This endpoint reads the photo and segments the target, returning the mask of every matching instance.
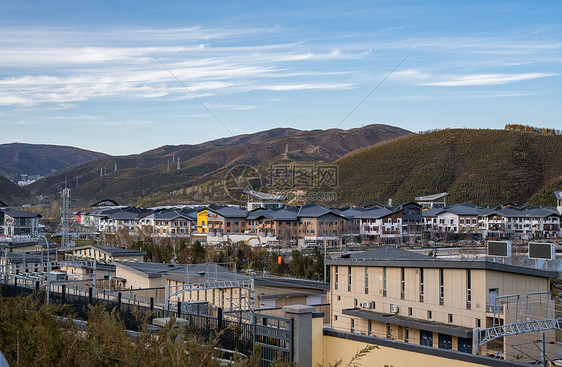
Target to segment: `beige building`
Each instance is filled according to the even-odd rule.
[[[114,261],[126,261],[143,262],[146,252],[136,250],[117,247],[104,246],[95,244],[91,245],[81,246],[66,250],[65,251],[65,259],[69,260],[74,259],[78,260],[82,259],[87,260],[95,260],[98,262],[107,263],[111,263]]]
[[[506,324],[548,315],[550,280],[556,273],[483,261],[466,261],[442,260],[390,247],[382,247],[362,253],[327,261],[331,276],[331,289],[332,329],[386,338],[423,345],[472,353],[474,329],[485,329],[500,324]],[[511,361],[519,352],[512,346],[540,338],[536,332],[507,337],[501,337],[480,347],[479,355],[496,355]],[[553,330],[548,330],[547,337],[554,338]],[[530,345],[523,350],[534,349],[536,355],[536,347]],[[503,297],[507,295],[519,295],[519,301],[514,297]]]

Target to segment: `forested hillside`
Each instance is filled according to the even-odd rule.
[[[555,205],[553,191],[562,189],[562,135],[548,135],[501,130],[447,129],[438,131],[404,137],[345,157],[337,161],[339,167],[340,183],[336,190],[339,204],[365,205],[376,202],[385,203],[390,197],[396,202],[412,201],[417,196],[448,191],[451,195],[448,199],[449,203],[468,201],[480,205],[492,205],[509,201],[539,205]]]

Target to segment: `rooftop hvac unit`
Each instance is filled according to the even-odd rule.
[[[396,314],[398,313],[399,309],[400,308],[396,305],[390,305],[390,312]]]
[[[366,308],[371,308],[371,302],[367,301],[363,302],[362,301],[359,305],[361,306],[359,307]]]

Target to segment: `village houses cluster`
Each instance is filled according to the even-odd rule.
[[[387,206],[377,205],[362,207],[328,208],[312,203],[300,207],[284,205],[285,196],[248,191],[249,201],[245,207],[226,205],[187,206],[162,207],[147,209],[117,205],[113,202],[106,200],[98,203],[92,208],[75,213],[75,221],[85,229],[95,233],[114,233],[123,229],[132,234],[139,230],[161,237],[189,236],[202,239],[208,243],[220,243],[230,240],[234,242],[256,239],[255,243],[280,242],[284,244],[304,244],[328,241],[334,243],[342,240],[346,242],[397,243],[412,243],[439,239],[446,235],[457,239],[506,238],[532,239],[537,238],[555,238],[561,236],[562,206],[562,190],[554,193],[558,201],[558,208],[521,206],[510,203],[489,207],[481,207],[468,203],[445,206],[446,193],[417,198],[416,202]]]

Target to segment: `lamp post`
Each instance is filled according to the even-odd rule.
[[[50,291],[50,259],[49,246],[49,242],[45,236],[41,235],[39,237],[43,238],[45,240],[47,247],[47,295],[46,304],[49,305]]]

